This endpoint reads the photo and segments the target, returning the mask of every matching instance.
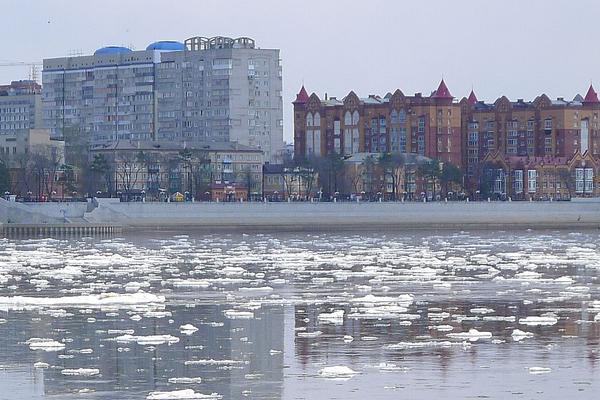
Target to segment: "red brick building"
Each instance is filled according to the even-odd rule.
[[[418,93],[413,96],[405,96],[399,89],[382,98],[373,94],[366,98],[359,98],[353,91],[341,100],[334,97],[321,99],[314,92],[310,97],[303,86],[294,103],[294,121],[295,157],[309,158],[315,156],[325,156],[334,152],[343,155],[349,155],[362,152],[370,152],[381,153],[390,152],[413,153],[462,166],[461,109],[442,80],[437,90],[428,97]]]
[[[596,194],[598,190],[598,173],[596,165],[600,165],[600,99],[591,84],[585,97],[578,95],[571,101],[561,98],[552,100],[544,93],[532,101],[519,100],[513,102],[503,95],[492,103],[480,102],[474,92],[457,103],[443,80],[429,97],[419,93],[407,97],[399,90],[382,97],[372,95],[361,99],[352,91],[343,100],[333,97],[321,99],[315,94],[309,95],[303,86],[294,102],[294,130],[295,158],[321,157],[333,153],[347,156],[358,153],[412,153],[459,166],[465,175],[465,188],[470,194],[482,189],[483,173],[490,161],[504,163],[505,170],[512,170],[512,164],[525,165],[524,171],[540,170],[548,176],[548,165],[554,165],[556,171],[561,170],[562,179],[569,175],[569,182],[562,183],[575,186],[575,180],[587,190],[569,190],[569,196]],[[587,168],[575,168],[573,163],[580,159],[587,160]],[[536,190],[537,196],[551,196],[550,181],[547,190]],[[586,179],[578,179],[575,175],[584,173]],[[565,190],[554,190],[558,194],[564,194]],[[505,188],[505,192],[512,192],[511,188]]]

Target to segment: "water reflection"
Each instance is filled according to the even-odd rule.
[[[456,398],[592,398],[599,393],[600,309],[600,251],[598,233],[484,233],[436,234],[420,233],[397,235],[305,235],[139,236],[110,240],[2,240],[0,251],[0,390],[18,399],[45,398],[145,399],[150,392],[190,389],[203,394],[217,393],[224,399],[398,398],[427,399],[437,396]],[[165,296],[164,304],[151,310],[122,305],[114,307],[13,305],[14,297],[92,296],[101,293],[135,293],[141,291]],[[32,338],[48,338],[66,345],[58,351],[31,350],[26,342]],[[349,368],[357,373],[344,379],[321,378],[320,369],[337,366]],[[138,343],[125,335],[140,337],[169,335],[171,343]],[[98,369],[98,374],[65,375],[63,370]],[[187,336],[179,327],[191,324],[198,329]]]

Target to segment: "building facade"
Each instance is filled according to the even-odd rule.
[[[40,130],[42,126],[41,86],[33,81],[15,81],[8,85],[4,85],[0,86],[0,158],[12,166],[20,155],[27,153],[32,145],[31,141],[40,136]]]
[[[482,162],[488,155],[497,153],[505,158],[524,157],[531,162],[560,163],[564,164],[577,154],[584,156],[588,153],[592,159],[600,159],[600,129],[599,124],[600,102],[594,89],[591,85],[585,97],[577,95],[571,102],[561,98],[552,101],[544,94],[529,102],[520,99],[513,103],[503,96],[491,104],[478,101],[474,93],[470,94],[469,98],[461,100],[463,136],[465,143],[464,162],[468,186],[477,187],[481,182]]]
[[[97,179],[90,191],[108,192],[109,194],[122,193],[139,195],[143,191],[148,197],[158,198],[160,194],[188,193],[190,197],[198,200],[210,198],[212,190],[216,187],[223,188],[229,186],[243,187],[246,191],[246,198],[257,197],[262,193],[262,167],[264,163],[264,153],[260,150],[232,142],[218,142],[208,143],[200,147],[189,148],[177,142],[160,144],[150,141],[129,142],[127,141],[108,146],[100,145],[91,147],[91,157],[97,161],[97,157],[103,158],[106,168],[98,174]]]
[[[531,102],[520,99],[513,102],[503,95],[493,103],[480,102],[474,92],[457,103],[442,80],[437,90],[426,98],[418,93],[413,96],[405,96],[399,90],[382,98],[372,95],[367,98],[359,98],[351,91],[342,101],[334,97],[322,100],[315,94],[309,95],[303,86],[294,103],[294,157],[301,159],[324,157],[334,153],[347,158],[356,153],[405,153],[423,156],[459,167],[464,175],[463,189],[472,195],[486,191],[504,197],[511,195],[517,198],[559,198],[596,195],[598,191],[598,172],[595,166],[600,163],[600,99],[591,84],[585,96],[578,95],[571,101],[560,98],[552,100],[543,93]],[[532,184],[530,197],[526,189],[529,182],[540,182],[539,186]],[[549,177],[558,175],[562,178],[555,182]],[[587,167],[575,166],[581,159]],[[521,178],[521,174],[530,174],[530,177]]]
[[[383,98],[373,95],[366,98],[359,98],[354,92],[350,92],[344,99],[340,100],[334,97],[322,100],[315,94],[309,96],[303,86],[294,103],[294,124],[295,156],[302,158],[319,157],[334,153],[346,156],[362,152],[385,153],[392,152],[417,154],[462,166],[461,109],[442,80],[437,90],[428,97],[418,93],[413,96],[406,96],[399,90],[388,94]]]
[[[217,142],[234,142],[263,150],[267,159],[276,160],[283,150],[283,123],[282,74],[279,50],[257,48],[253,39],[217,37],[213,38],[193,37],[184,42],[164,41],[152,43],[144,51],[133,51],[127,48],[114,46],[101,48],[90,56],[67,57],[44,60],[43,81],[44,122],[55,136],[78,135],[92,145],[112,144],[121,140],[192,143]]]

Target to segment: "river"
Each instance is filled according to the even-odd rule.
[[[600,393],[600,234],[596,231],[489,231],[451,232],[420,231],[405,233],[296,233],[275,234],[133,233],[113,238],[0,240],[0,399],[174,399],[178,398],[231,399],[428,399],[435,398],[552,399],[595,399]]]

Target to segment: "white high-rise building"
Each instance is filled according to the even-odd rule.
[[[152,140],[159,142],[184,142],[191,147],[196,143],[223,141],[236,142],[263,150],[266,160],[277,161],[283,149],[283,123],[282,72],[278,49],[257,49],[254,40],[247,38],[234,39],[223,37],[208,38],[194,37],[183,42],[167,41],[154,42],[141,52],[122,47],[105,47],[96,51],[95,55],[48,59],[44,60],[43,81],[44,124],[58,137],[74,133],[92,145],[112,144],[118,141]]]

